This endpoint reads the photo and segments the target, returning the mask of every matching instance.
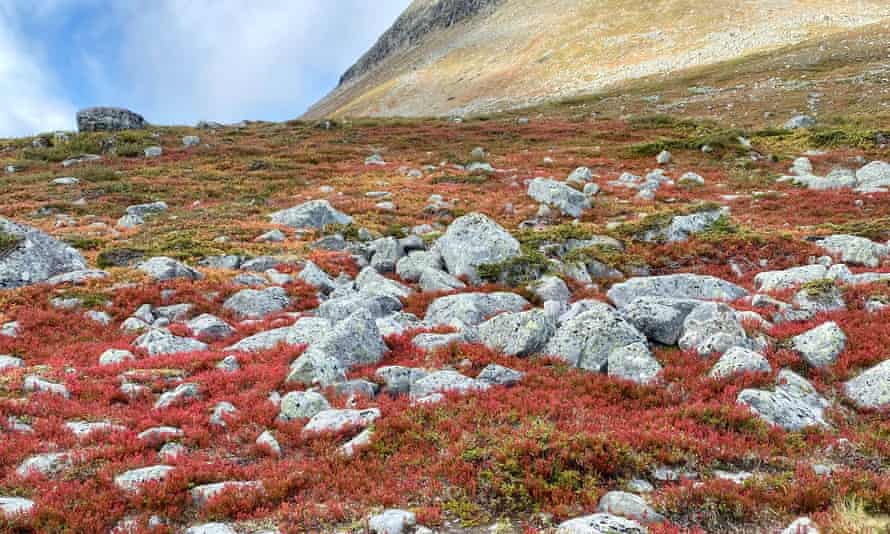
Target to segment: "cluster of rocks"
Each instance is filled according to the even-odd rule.
[[[791,174],[780,178],[779,181],[790,182],[816,190],[852,189],[861,193],[876,193],[890,191],[890,164],[882,161],[874,161],[863,166],[856,171],[845,168],[835,168],[824,176],[816,175],[811,160],[805,156],[795,159],[790,170]]]

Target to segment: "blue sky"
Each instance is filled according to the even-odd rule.
[[[351,65],[409,4],[411,0],[0,0],[0,137],[22,136],[57,129],[74,129],[74,114],[78,108],[100,105],[113,105],[131,108],[157,124],[191,124],[203,119],[230,123],[241,119],[284,120],[294,118],[335,86],[341,73]]]

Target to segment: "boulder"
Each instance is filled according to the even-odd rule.
[[[195,337],[211,340],[217,340],[226,338],[235,333],[235,329],[221,319],[211,314],[202,314],[188,321],[186,325]]]
[[[784,129],[789,130],[793,130],[805,128],[809,128],[815,125],[815,119],[807,115],[796,115],[787,121],[784,125]]]
[[[492,363],[486,366],[477,377],[476,380],[482,382],[493,385],[511,386],[521,381],[524,376],[522,372]]]
[[[600,500],[597,507],[597,512],[612,514],[644,523],[652,523],[664,521],[664,517],[656,511],[640,497],[631,493],[620,491],[610,491],[603,496]]]
[[[818,245],[832,254],[839,255],[844,263],[867,266],[873,268],[878,267],[883,259],[890,254],[890,249],[887,245],[876,243],[867,238],[841,234],[827,237],[818,241]]]
[[[607,361],[607,369],[608,375],[617,377],[642,384],[646,384],[653,381],[662,368],[659,362],[655,359],[645,342],[638,342],[616,349],[609,353]]]
[[[665,297],[682,299],[715,300],[731,301],[748,295],[748,291],[734,284],[712,276],[691,274],[683,274],[632,278],[626,281],[613,285],[608,292],[608,297],[617,307],[622,308],[637,298],[646,296],[653,297]]]
[[[665,297],[639,297],[621,309],[622,315],[651,341],[666,345],[675,345],[680,337],[685,319],[692,311],[704,301]]]
[[[334,322],[337,322],[346,318],[357,310],[362,309],[367,311],[375,318],[386,317],[402,309],[402,303],[397,297],[386,295],[370,295],[355,292],[341,297],[334,297],[322,303],[316,311],[316,315]]]
[[[732,347],[722,355],[709,372],[709,376],[716,378],[725,378],[737,373],[751,372],[756,373],[760,372],[765,373],[771,372],[771,367],[767,359],[760,354],[749,349],[741,347]]]
[[[635,343],[645,343],[646,339],[642,334],[614,310],[609,308],[595,308],[581,314],[563,323],[544,349],[543,353],[561,358],[573,366],[592,371],[601,372],[606,371],[609,355],[614,351]]]
[[[844,384],[845,394],[861,408],[880,408],[890,404],[890,360],[887,360],[861,373]]]
[[[25,363],[23,359],[9,355],[0,355],[0,372],[11,369],[21,368],[25,367]]]
[[[174,390],[163,393],[159,398],[154,405],[154,409],[163,409],[190,400],[200,398],[200,390],[198,385],[194,383],[184,383],[178,385]]]
[[[35,474],[47,477],[51,477],[60,473],[73,464],[72,459],[69,453],[63,452],[58,453],[48,453],[31,456],[21,463],[16,469],[16,474],[21,477],[26,477]]]
[[[698,306],[689,313],[684,321],[681,335],[678,341],[678,346],[683,350],[695,350],[700,356],[705,356],[715,353],[722,353],[734,346],[744,346],[748,344],[747,334],[733,309],[726,304],[714,302],[705,302]]]
[[[76,271],[87,270],[86,262],[77,250],[32,227],[21,225],[0,216],[0,289],[12,289],[49,280],[55,276]]]
[[[30,375],[25,378],[23,384],[23,391],[28,392],[38,392],[61,396],[65,398],[69,398],[70,394],[65,385],[49,381],[35,375]]]
[[[34,501],[28,499],[17,497],[6,497],[0,496],[0,517],[10,518],[18,515],[27,514],[32,511],[35,506]]]
[[[327,400],[321,394],[314,391],[306,391],[304,392],[291,392],[282,397],[279,409],[278,419],[285,422],[297,419],[308,419],[314,416],[321,411],[330,409],[331,407]]]
[[[404,394],[409,393],[412,385],[419,380],[427,376],[428,372],[422,369],[399,366],[386,366],[378,368],[374,376],[384,381],[385,387],[385,391],[392,395]]]
[[[647,529],[636,521],[620,517],[606,513],[598,513],[569,520],[559,524],[556,530],[556,534],[647,534]]]
[[[234,491],[239,493],[257,491],[262,491],[263,487],[261,482],[255,481],[226,481],[224,482],[205,484],[196,486],[189,490],[189,494],[192,502],[199,509],[205,507],[210,500],[226,491]]]
[[[421,250],[411,252],[397,261],[396,268],[396,272],[401,279],[413,282],[419,281],[425,271],[430,270],[440,271],[445,267],[441,255],[436,251],[425,251]]]
[[[834,364],[846,346],[847,339],[845,334],[835,322],[830,321],[797,336],[791,339],[792,346],[811,367],[822,367]]]
[[[355,281],[356,286],[361,294],[373,296],[387,296],[396,299],[401,299],[411,294],[412,290],[406,286],[383,276],[376,270],[372,267],[367,267],[360,272]]]
[[[477,267],[486,264],[498,263],[520,256],[520,246],[518,241],[502,227],[486,216],[479,213],[472,213],[454,220],[443,235],[435,242],[435,248],[441,255],[449,273],[457,277],[466,275],[472,283],[479,283],[481,279],[477,272]]]
[[[180,278],[191,280],[198,280],[203,278],[202,274],[194,269],[186,265],[171,258],[162,256],[160,257],[154,257],[137,265],[137,268],[158,281],[165,281]]]
[[[165,465],[156,465],[127,471],[115,477],[114,482],[117,487],[126,492],[131,492],[138,491],[142,485],[151,482],[158,482],[164,480],[174,469],[174,467]]]
[[[767,271],[757,274],[754,279],[755,286],[757,290],[766,292],[791,288],[806,283],[827,278],[827,267],[818,264],[797,267],[776,271]]]
[[[348,427],[367,427],[380,417],[380,409],[372,408],[363,410],[349,409],[331,409],[322,411],[313,416],[304,428],[302,433],[309,434],[327,432],[336,432],[344,429]]]
[[[112,365],[135,360],[135,356],[128,350],[116,349],[108,349],[101,354],[99,358],[99,365],[103,366]]]
[[[146,125],[145,119],[140,115],[127,109],[112,107],[92,107],[79,110],[76,115],[76,120],[79,132],[109,132],[133,129],[143,129]]]
[[[273,213],[269,216],[274,223],[300,229],[306,228],[321,229],[328,225],[338,225],[349,224],[353,221],[351,217],[333,208],[327,200],[313,200],[295,207]]]
[[[691,214],[673,217],[669,224],[646,231],[638,236],[641,240],[649,242],[665,242],[670,243],[687,241],[693,235],[706,231],[717,221],[728,214],[728,209],[714,209]]]
[[[535,309],[526,312],[510,313],[502,313],[479,325],[478,334],[480,340],[488,347],[512,356],[528,356],[542,350],[556,330],[556,325],[553,319],[545,314],[543,310]]]
[[[444,271],[431,269],[425,269],[420,277],[419,282],[421,290],[425,292],[436,291],[445,291],[463,288],[467,286],[460,280]]]
[[[324,271],[311,261],[306,261],[303,268],[297,276],[297,278],[311,285],[316,287],[322,292],[326,294],[333,290],[336,286],[334,279]]]
[[[890,164],[880,161],[874,161],[859,169],[856,173],[856,177],[859,190],[870,190],[890,187]]]
[[[767,422],[790,431],[796,431],[812,426],[829,426],[824,417],[824,410],[829,406],[829,402],[819,394],[811,384],[803,378],[790,370],[784,369],[779,372],[775,389],[771,391],[752,389],[747,389],[740,392],[737,398],[737,402],[750,408],[752,412]]]
[[[388,509],[382,513],[370,517],[368,524],[371,533],[376,534],[406,534],[411,531],[416,524],[416,518],[414,513],[406,510]]]
[[[224,308],[232,311],[239,316],[245,318],[261,319],[267,316],[285,310],[290,304],[290,299],[284,289],[280,287],[270,287],[262,290],[252,289],[244,289],[229,297],[223,304]]]
[[[437,298],[428,307],[425,318],[425,323],[432,326],[447,325],[459,328],[478,325],[496,313],[507,312],[518,312],[523,310],[530,304],[518,294],[506,292],[497,292],[495,293],[464,293]]]
[[[134,347],[144,350],[151,356],[175,354],[198,351],[203,351],[208,349],[208,345],[200,341],[190,338],[177,336],[173,334],[168,330],[161,328],[152,328],[132,342]]]
[[[564,214],[575,218],[580,217],[585,209],[589,209],[591,205],[588,196],[564,183],[544,178],[535,178],[528,185],[528,196],[539,202],[557,208]]]
[[[228,525],[223,523],[204,523],[206,524],[195,525],[185,530],[184,534],[239,534],[235,529]]]
[[[413,400],[421,399],[435,393],[453,392],[464,393],[475,390],[487,389],[489,384],[463,375],[456,371],[446,370],[431,373],[411,385],[410,395]]]

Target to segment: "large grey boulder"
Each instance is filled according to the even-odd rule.
[[[755,287],[760,291],[771,291],[787,289],[806,283],[827,278],[828,269],[823,265],[815,264],[805,266],[795,267],[783,270],[775,271],[766,271],[757,274],[754,279]]]
[[[479,325],[478,334],[480,341],[488,347],[512,356],[527,356],[541,351],[556,330],[556,322],[541,309],[535,309],[530,311],[515,313],[502,313]]]
[[[617,307],[622,308],[637,298],[646,296],[655,297],[666,297],[682,299],[713,300],[731,301],[747,295],[748,291],[741,287],[713,276],[690,274],[683,274],[632,278],[626,281],[613,285],[607,293],[609,298]]]
[[[360,293],[365,295],[378,296],[382,295],[398,299],[405,297],[411,294],[412,290],[408,287],[395,281],[382,276],[379,272],[372,267],[367,267],[361,271],[355,280],[356,286]]]
[[[438,251],[431,250],[429,251],[420,250],[411,252],[407,255],[399,259],[396,265],[396,272],[400,278],[408,281],[415,282],[419,280],[425,271],[430,270],[440,271],[445,268],[441,255]]]
[[[202,314],[188,321],[185,325],[189,328],[193,335],[200,338],[214,340],[223,339],[231,335],[236,332],[230,325],[221,319],[211,314]]]
[[[158,281],[165,281],[180,278],[192,280],[198,280],[204,277],[202,274],[194,269],[186,265],[171,258],[162,256],[158,257],[154,257],[137,265],[137,268]]]
[[[833,254],[840,255],[842,262],[850,264],[862,265],[873,268],[878,267],[883,259],[890,254],[890,249],[887,245],[874,242],[867,238],[850,235],[839,234],[826,237],[817,242],[819,246]]]
[[[184,383],[179,385],[171,391],[166,392],[161,395],[154,405],[154,409],[164,409],[177,404],[183,403],[187,401],[197,399],[201,397],[199,385],[193,383]]]
[[[302,317],[295,322],[290,328],[286,340],[287,344],[292,345],[299,345],[303,344],[310,345],[319,341],[329,334],[333,325],[327,319],[320,317]]]
[[[578,315],[562,324],[543,350],[544,354],[559,357],[575,367],[598,372],[605,372],[610,354],[614,351],[635,343],[645,343],[646,337],[615,311],[608,308],[596,308]]]
[[[223,304],[224,308],[232,311],[241,317],[259,319],[286,309],[290,304],[290,299],[284,289],[280,287],[270,287],[262,290],[250,289],[242,290],[229,297]]]
[[[367,310],[372,317],[379,318],[388,316],[402,309],[402,302],[396,297],[382,294],[372,295],[355,292],[347,295],[332,298],[322,303],[316,311],[317,316],[336,322],[344,319],[359,309]]]
[[[716,378],[724,378],[737,373],[752,372],[762,372],[767,373],[771,372],[771,367],[767,359],[760,354],[744,347],[732,347],[722,355],[709,372],[709,376]]]
[[[638,522],[633,520],[624,518],[606,513],[598,513],[573,519],[564,522],[559,525],[556,530],[556,534],[647,534],[647,529]]]
[[[655,359],[646,343],[638,342],[621,347],[610,352],[607,361],[607,371],[609,376],[613,376],[643,384],[651,383],[656,377],[662,368],[659,362]]]
[[[159,328],[149,330],[137,338],[133,343],[134,347],[144,350],[151,356],[175,354],[198,351],[203,351],[208,349],[208,345],[195,339],[177,336],[171,333],[169,330]]]
[[[405,251],[399,240],[394,237],[385,237],[376,240],[370,243],[369,247],[371,254],[370,266],[378,272],[383,273],[393,272],[399,259],[405,256]]]
[[[829,402],[819,394],[811,384],[802,377],[787,369],[783,369],[779,373],[774,391],[747,389],[740,392],[737,398],[737,402],[748,406],[751,411],[767,422],[790,431],[796,431],[812,426],[829,426],[824,417],[824,411],[829,406]]]
[[[328,225],[337,225],[348,224],[352,222],[351,217],[333,208],[327,200],[312,200],[295,207],[270,214],[271,222],[295,228],[307,228],[322,229]]]
[[[493,385],[511,386],[521,381],[524,376],[522,372],[493,363],[486,366],[479,374],[475,380]]]
[[[660,522],[664,520],[664,516],[655,511],[650,505],[640,497],[634,494],[622,491],[610,491],[603,496],[600,500],[597,507],[597,512],[612,514],[644,523],[649,523]]]
[[[431,269],[425,269],[421,275],[419,280],[419,284],[422,291],[445,291],[463,288],[467,286],[460,280],[444,271]]]
[[[372,424],[381,414],[379,409],[372,408],[363,410],[349,409],[333,409],[321,411],[311,418],[303,430],[303,434],[311,434],[325,432],[336,432],[348,427],[366,427]]]
[[[562,182],[544,178],[535,178],[529,183],[528,194],[531,198],[541,203],[557,208],[564,214],[573,217],[580,217],[584,210],[591,207],[589,198],[581,192]]]
[[[672,345],[676,344],[681,334],[683,325],[686,318],[692,311],[704,301],[663,297],[641,297],[634,300],[620,310],[622,315],[651,341],[666,345]]]
[[[890,187],[890,164],[880,161],[874,161],[859,169],[856,173],[856,177],[859,190],[871,190]]]
[[[291,327],[282,327],[261,332],[245,338],[236,343],[225,348],[226,351],[241,352],[258,352],[271,349],[280,344],[287,342],[288,337],[291,333]]]
[[[506,292],[497,292],[495,293],[465,293],[441,297],[433,301],[428,307],[425,318],[425,323],[432,326],[447,325],[459,328],[478,325],[496,313],[521,311],[529,305],[528,301],[518,294]]]
[[[286,382],[291,383],[301,383],[308,386],[317,385],[325,387],[344,382],[346,381],[346,370],[336,355],[330,354],[311,347],[291,364]]]
[[[333,327],[329,334],[310,346],[310,350],[318,350],[330,355],[336,356],[342,365],[347,368],[359,365],[378,363],[387,349],[382,339],[373,317],[367,310],[360,309]]]
[[[87,270],[86,262],[77,250],[32,227],[18,224],[0,216],[0,289],[16,288],[45,281],[55,276],[75,271]]]
[[[317,287],[322,293],[328,293],[337,287],[333,278],[311,261],[306,261],[303,268],[297,276],[297,278],[311,285]]]
[[[61,452],[57,453],[47,453],[30,456],[16,468],[16,474],[22,477],[26,477],[34,474],[38,474],[46,477],[50,477],[60,473],[72,465],[73,461],[70,454],[66,452]]]
[[[375,372],[375,376],[383,381],[385,385],[385,391],[391,395],[404,394],[410,392],[411,386],[416,382],[429,374],[426,370],[422,369],[400,366],[382,366]]]
[[[509,232],[485,215],[478,213],[472,213],[454,220],[443,235],[436,241],[435,248],[441,255],[449,273],[457,277],[466,275],[473,284],[481,281],[476,268],[484,264],[498,263],[520,256],[520,244]]]
[[[131,492],[138,491],[142,485],[151,482],[163,481],[174,469],[174,467],[165,465],[156,465],[127,471],[115,477],[114,482],[117,487],[126,492]]]
[[[816,121],[811,117],[807,115],[796,115],[788,120],[784,125],[784,129],[789,130],[793,130],[805,128],[809,128],[815,125]]]
[[[15,369],[25,367],[25,363],[23,359],[14,356],[8,355],[0,355],[0,372],[10,369]]]
[[[715,353],[722,353],[734,346],[744,346],[748,344],[747,334],[733,309],[726,304],[715,302],[705,302],[691,311],[684,321],[681,335],[678,341],[678,346],[684,350],[696,350],[700,356],[705,356]]]
[[[811,367],[822,367],[834,364],[838,357],[842,353],[846,346],[847,339],[845,334],[835,322],[830,321],[792,338],[792,346]]]
[[[863,372],[856,377],[846,382],[844,386],[845,394],[861,408],[879,408],[890,404],[890,360],[887,360]]]
[[[140,115],[127,109],[112,107],[92,107],[79,110],[76,115],[77,126],[80,132],[105,132],[126,130],[133,129],[143,129],[146,125],[145,119]]]

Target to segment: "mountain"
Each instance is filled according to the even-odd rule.
[[[840,2],[824,0],[750,0],[742,3],[728,0],[664,0],[648,2],[628,0],[415,0],[368,52],[343,74],[337,88],[306,112],[306,119],[333,116],[443,116],[488,113],[583,95],[618,86],[624,82],[654,75],[665,75],[780,48],[890,19],[890,6],[883,0]]]

